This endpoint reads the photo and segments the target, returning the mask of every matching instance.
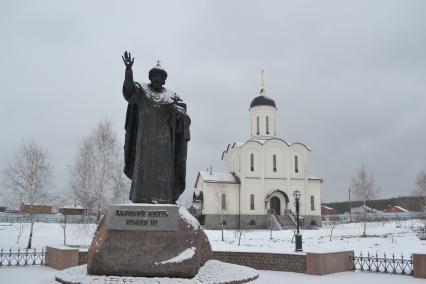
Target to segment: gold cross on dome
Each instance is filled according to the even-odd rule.
[[[262,69],[261,72],[261,80],[260,93],[263,93],[265,88],[264,79],[264,69]]]

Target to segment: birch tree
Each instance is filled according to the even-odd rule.
[[[34,220],[33,206],[38,205],[44,205],[52,201],[54,197],[51,191],[53,184],[53,177],[51,167],[48,158],[47,152],[34,142],[24,144],[15,152],[14,159],[9,164],[7,169],[2,172],[2,182],[7,192],[8,198],[16,204],[21,202],[29,206],[30,226],[30,233],[27,248],[32,248],[32,243]]]
[[[375,197],[376,197],[379,191],[375,184],[375,180],[373,175],[368,173],[364,165],[363,164],[359,170],[358,169],[356,175],[352,179],[352,186],[354,190],[354,194],[358,199],[363,201],[363,217],[364,221],[363,236],[366,237],[366,201],[370,200]]]
[[[89,214],[96,214],[99,220],[100,216],[104,213],[108,204],[114,202],[123,202],[126,198],[127,193],[129,186],[129,181],[124,175],[123,171],[124,165],[122,149],[119,145],[116,133],[113,131],[111,122],[108,120],[100,122],[90,135],[81,142],[78,152],[73,162],[70,167],[70,175],[69,182],[71,189],[71,194],[74,200],[89,211]]]

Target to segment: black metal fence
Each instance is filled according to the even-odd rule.
[[[5,250],[2,248],[0,251],[0,267],[5,266],[18,266],[41,265],[45,265],[45,259],[46,253],[44,249],[39,250],[35,249],[23,249],[11,250],[13,249]]]
[[[367,254],[367,256],[361,254],[358,256],[354,256],[352,260],[353,268],[355,270],[372,272],[389,273],[407,275],[413,275],[413,264],[412,255],[408,258],[404,258],[402,254],[400,258],[392,254],[392,257],[388,257],[384,253],[383,257],[379,257],[377,253],[374,255]]]
[[[381,212],[375,213],[366,213],[366,222],[382,222],[397,221],[397,222],[415,219],[419,219],[424,220],[426,219],[426,214],[425,210],[420,212],[413,212],[391,213],[385,213]],[[325,221],[333,220],[333,219],[339,223],[358,222],[364,222],[364,213],[354,213],[350,216],[348,212],[343,214],[327,215],[322,215],[322,220]]]

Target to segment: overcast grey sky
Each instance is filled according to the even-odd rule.
[[[345,200],[351,178],[362,163],[375,175],[382,197],[406,195],[413,191],[416,173],[426,168],[426,1],[197,1],[0,1],[0,168],[4,168],[22,141],[33,140],[48,149],[53,166],[58,190],[67,190],[68,166],[76,152],[79,143],[102,118],[110,118],[123,141],[126,104],[121,93],[124,68],[120,55],[127,49],[135,56],[134,73],[136,81],[147,81],[147,71],[160,59],[170,75],[165,86],[174,90],[187,102],[192,122],[192,138],[189,147],[187,185],[193,186],[196,173],[211,164],[217,170],[222,169],[221,153],[228,143],[247,140],[249,133],[249,102],[259,93],[260,69],[265,68],[267,94],[276,101],[278,109],[278,135],[289,142],[303,142],[311,148],[311,174],[325,179],[322,185],[322,201]]]

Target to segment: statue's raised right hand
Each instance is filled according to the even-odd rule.
[[[134,58],[131,58],[131,53],[127,51],[124,52],[124,56],[122,56],[122,58],[127,70],[131,70],[132,66],[134,62]]]

